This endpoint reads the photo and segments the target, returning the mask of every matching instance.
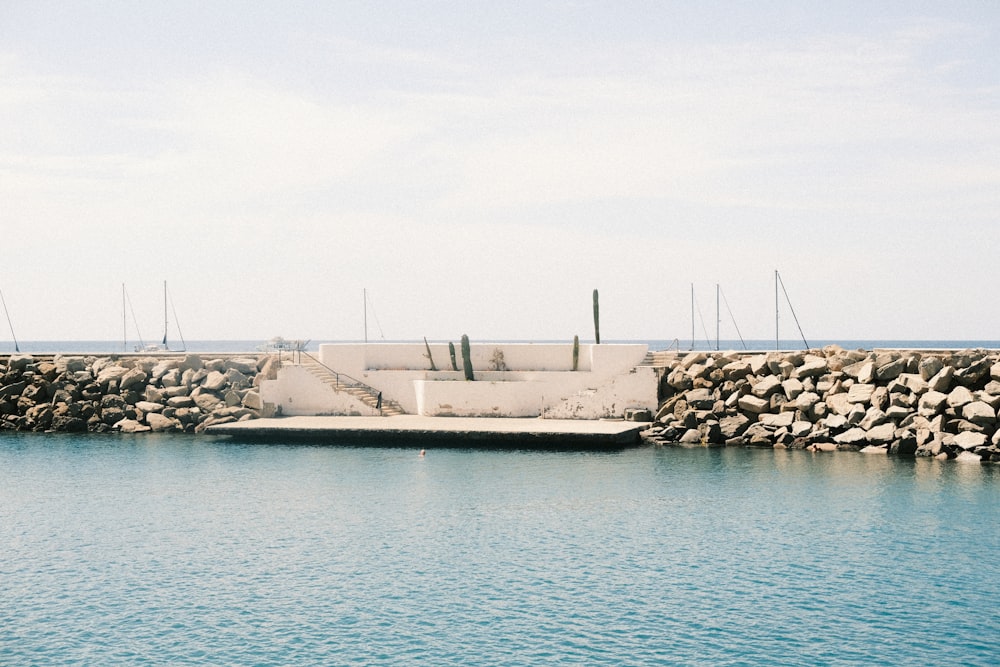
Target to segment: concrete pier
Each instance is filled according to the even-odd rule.
[[[615,420],[573,420],[526,418],[472,418],[402,415],[390,417],[374,417],[301,416],[251,420],[210,426],[205,433],[259,441],[305,440],[330,444],[353,444],[357,443],[390,445],[402,442],[431,441],[451,446],[500,447],[540,446],[558,448],[620,448],[641,444],[640,434],[650,423]]]

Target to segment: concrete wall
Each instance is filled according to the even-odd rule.
[[[650,368],[635,368],[646,356],[647,345],[606,345],[580,344],[578,371],[572,371],[572,344],[476,343],[471,345],[471,356],[476,379],[472,382],[465,381],[463,371],[453,371],[447,344],[431,344],[431,350],[437,371],[431,371],[424,344],[375,344],[329,344],[320,346],[319,359],[327,367],[356,379],[382,392],[386,398],[397,402],[407,413],[431,416],[499,416],[510,417],[541,416],[587,419],[622,416],[626,408],[656,409],[656,375]],[[283,369],[280,395],[283,414],[321,414],[303,412],[303,405],[322,410],[323,415],[340,408],[324,398],[296,398],[298,392],[316,391],[314,379],[308,373],[292,376]],[[506,370],[494,370],[501,352]],[[261,396],[268,402],[275,396],[270,388]],[[460,347],[456,345],[457,364],[462,368]]]
[[[303,367],[286,363],[280,369],[275,380],[266,380],[261,383],[261,399],[265,405],[270,404],[280,411],[280,415],[293,416],[324,415],[372,415],[374,410],[349,394],[336,391],[328,385],[315,377]]]

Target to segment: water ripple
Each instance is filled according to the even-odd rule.
[[[32,440],[0,437],[0,664],[425,664],[429,665],[604,664],[834,665],[839,664],[991,664],[997,661],[1000,585],[989,574],[1000,540],[979,518],[996,511],[1000,485],[992,468],[950,473],[936,462],[901,462],[857,456],[814,457],[804,452],[638,449],[613,454],[533,452],[432,451],[423,459],[403,449],[248,446],[165,437],[136,440],[47,436]]]

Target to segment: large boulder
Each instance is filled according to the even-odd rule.
[[[954,444],[964,450],[972,449],[986,445],[987,441],[987,436],[982,433],[978,433],[970,431],[964,431],[954,436]]]
[[[204,379],[201,384],[203,388],[209,391],[218,391],[227,385],[227,377],[221,372],[213,370]]]
[[[146,415],[146,421],[150,428],[154,432],[166,432],[180,430],[180,423],[173,419],[158,413],[151,413]]]
[[[925,382],[929,381],[943,369],[944,365],[940,358],[933,356],[929,356],[921,359],[918,365],[918,371],[921,377]]]
[[[964,386],[961,385],[954,388],[947,396],[947,402],[950,407],[957,410],[974,401],[975,398],[970,390]]]
[[[920,399],[918,406],[918,414],[925,417],[932,417],[940,413],[944,408],[947,403],[948,396],[938,391],[932,390],[924,394]]]
[[[887,444],[893,441],[895,436],[895,425],[891,423],[885,423],[869,429],[866,433],[866,437],[869,442],[876,445]]]
[[[880,382],[886,382],[896,378],[907,369],[907,360],[904,358],[899,358],[878,367],[875,373],[875,378]]]
[[[985,402],[981,400],[971,402],[964,405],[961,412],[963,419],[980,426],[990,426],[996,423],[997,414],[995,409]]]
[[[771,402],[759,397],[749,394],[739,397],[738,404],[739,409],[745,412],[755,414],[759,414],[768,410]]]
[[[858,383],[851,386],[848,391],[847,396],[847,400],[851,403],[857,403],[868,404],[875,390],[875,385]]]

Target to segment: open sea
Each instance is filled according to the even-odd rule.
[[[835,344],[847,349],[899,348],[904,349],[1000,349],[1000,340],[852,340],[838,339],[805,341],[798,339],[776,341],[772,339],[742,340],[654,340],[608,340],[607,343],[647,343],[650,350],[698,350],[703,351],[716,350],[733,351],[802,350],[808,347],[815,348]],[[0,354],[12,354],[18,349],[21,353],[73,353],[102,355],[134,352],[136,341],[14,341],[0,339]],[[267,341],[257,340],[195,340],[191,341],[168,341],[169,350],[182,350],[194,353],[258,353]],[[363,341],[306,341],[306,351],[316,351],[319,344],[348,342],[357,343]],[[504,342],[544,343],[572,341],[499,341]],[[381,342],[423,342],[418,340],[398,341],[372,341],[372,345]]]
[[[611,452],[427,448],[427,454],[377,441],[369,447],[289,444],[248,444],[216,437],[0,433],[0,665],[995,665],[1000,663],[1000,528],[1000,467],[844,453],[734,449],[629,448]]]

